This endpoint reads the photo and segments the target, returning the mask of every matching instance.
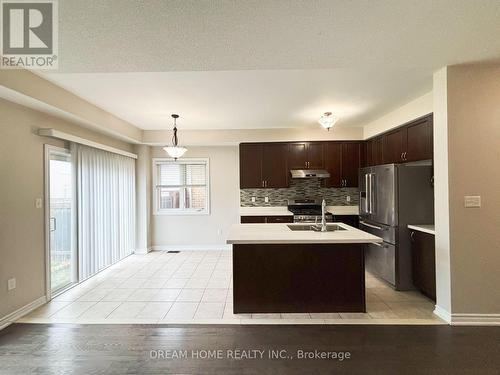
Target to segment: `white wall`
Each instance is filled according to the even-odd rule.
[[[198,157],[209,158],[210,162],[210,215],[179,215],[175,216],[165,215],[153,215],[151,220],[152,226],[152,244],[154,249],[163,246],[183,246],[194,245],[198,246],[211,245],[224,245],[230,226],[239,222],[239,152],[237,146],[222,146],[218,147],[190,147],[184,157]],[[159,147],[153,147],[151,157],[167,157],[165,151]],[[220,235],[217,233],[221,230]]]
[[[449,236],[449,192],[448,169],[448,110],[447,81],[447,68],[445,67],[434,74],[433,83],[434,115],[433,135],[434,143],[434,161],[435,229],[436,233],[435,238],[436,260],[436,313],[448,320],[451,313],[450,239]]]
[[[401,125],[415,119],[433,112],[433,94],[432,91],[420,97],[419,97],[381,117],[369,123],[364,126],[363,135],[364,139],[367,139]]]

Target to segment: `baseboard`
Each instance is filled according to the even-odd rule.
[[[451,325],[457,325],[480,326],[485,326],[483,325],[492,326],[500,326],[500,314],[451,314]]]
[[[138,249],[134,250],[134,254],[144,255],[152,251],[153,250],[152,247],[149,247],[145,249]]]
[[[434,310],[433,313],[443,320],[449,324],[451,323],[451,315],[448,311],[441,307],[436,305]]]
[[[220,245],[156,245],[152,246],[152,250],[159,251],[177,251],[175,250],[182,251],[213,251],[228,250],[232,250],[232,245],[224,244]]]
[[[39,298],[20,308],[0,319],[0,331],[6,327],[17,320],[28,314],[34,310],[47,302],[46,295]]]

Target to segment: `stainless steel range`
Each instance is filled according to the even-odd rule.
[[[294,223],[321,223],[322,206],[321,208],[322,199],[308,198],[295,198],[297,199],[287,200],[287,206],[288,210],[293,213]],[[326,222],[333,222],[333,215],[330,213],[326,213]]]

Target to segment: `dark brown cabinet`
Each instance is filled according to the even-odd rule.
[[[240,188],[280,188],[288,186],[288,178],[287,157],[288,145],[284,143],[267,143],[263,144],[257,143],[253,144],[240,144]]]
[[[380,137],[373,138],[367,141],[366,146],[366,165],[371,166],[383,164],[383,136],[378,136]]]
[[[436,281],[435,277],[436,273],[435,260],[435,240],[434,235],[425,233],[418,231],[411,230],[410,233],[411,248],[412,254],[412,273],[414,285],[424,294],[435,301],[436,299]]]
[[[383,153],[383,164],[395,163],[399,163],[404,161],[404,153],[406,149],[406,140],[407,134],[406,129],[400,129],[388,133],[384,136]]]
[[[324,144],[321,142],[301,142],[299,143],[290,143],[288,153],[288,165],[290,169],[320,169],[324,168]]]
[[[358,187],[358,173],[361,166],[362,142],[325,142],[324,150],[325,160],[325,169],[330,173],[330,177],[324,180],[324,187]]]
[[[410,123],[403,127],[388,133],[384,136],[384,163],[397,163],[433,159],[433,144],[432,128],[433,124],[432,116],[427,116]]]
[[[293,223],[293,216],[241,216],[240,219],[241,223]]]
[[[407,135],[407,140],[405,161],[414,161],[432,159],[433,157],[433,126],[432,117],[428,117],[409,125],[406,127]]]
[[[347,143],[342,143],[342,153],[341,157],[342,161],[342,187],[358,187],[358,174],[361,163],[360,164],[361,150],[361,144],[357,142],[351,142]]]

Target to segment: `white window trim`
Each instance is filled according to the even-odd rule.
[[[183,158],[177,161],[184,164],[202,162],[206,164],[206,181],[207,203],[206,210],[201,211],[195,210],[176,209],[160,210],[158,207],[158,194],[156,189],[158,176],[157,173],[157,164],[160,162],[174,162],[174,158],[152,158],[152,184],[153,206],[153,215],[166,216],[197,216],[210,215],[211,200],[210,189],[210,167],[209,158]]]

